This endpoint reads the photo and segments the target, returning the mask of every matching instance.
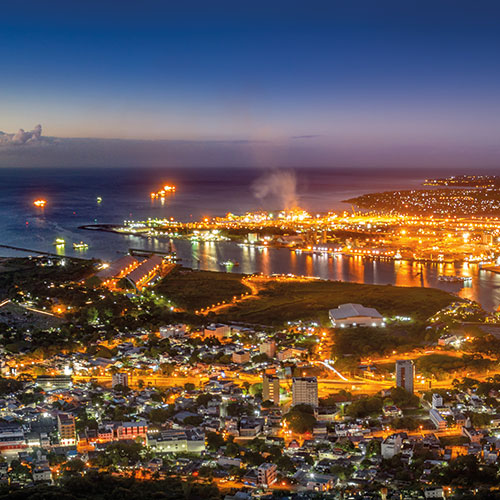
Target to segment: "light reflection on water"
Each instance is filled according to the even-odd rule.
[[[488,310],[494,310],[500,305],[500,275],[480,270],[477,264],[425,263],[410,261],[373,260],[361,257],[313,255],[309,253],[298,253],[282,248],[241,247],[231,242],[191,242],[184,240],[177,240],[174,244],[183,265],[206,270],[245,273],[286,274],[290,273],[303,276],[312,276],[326,279],[383,285],[390,284],[401,286],[436,287],[469,299],[478,301]],[[472,276],[472,282],[464,283],[444,283],[437,280],[440,274],[467,276]],[[227,268],[220,263],[229,259],[236,261],[241,265]],[[151,248],[146,239],[141,246]],[[165,246],[163,241],[153,247]]]

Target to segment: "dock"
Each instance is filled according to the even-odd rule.
[[[168,251],[160,251],[145,249],[129,248],[129,254],[133,256],[142,257],[149,257],[153,255],[158,255],[171,258],[173,260],[178,261],[182,260],[182,259],[175,257],[175,255]]]
[[[65,255],[55,254],[57,253],[36,250],[25,248],[8,245],[2,244],[0,244],[0,248],[4,248],[7,249],[12,250],[29,253],[37,255],[41,255],[46,256],[62,258],[66,256]],[[88,259],[84,259],[78,258],[81,260],[86,260]],[[70,257],[73,258],[75,257]]]

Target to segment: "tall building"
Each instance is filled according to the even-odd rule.
[[[265,354],[270,358],[274,358],[276,351],[276,343],[273,339],[269,341],[263,342],[259,347],[259,351],[261,354]]]
[[[264,463],[259,466],[257,471],[258,475],[258,483],[267,487],[275,483],[277,479],[277,465],[270,463]]]
[[[280,385],[279,378],[275,376],[264,374],[263,377],[263,401],[268,401],[268,400],[272,401],[275,405],[279,405],[280,399]]]
[[[124,387],[128,387],[128,374],[124,373],[114,373],[112,376],[112,388],[116,388],[114,386],[121,385]]]
[[[400,387],[411,393],[415,392],[414,391],[414,386],[415,368],[413,360],[396,360],[396,383],[397,387]]]
[[[60,413],[57,417],[59,437],[60,439],[60,444],[63,446],[68,446],[75,445],[76,441],[76,434],[75,419],[71,414]]]
[[[315,408],[318,407],[318,383],[316,377],[297,377],[293,378],[292,391],[292,405],[294,406],[300,404],[307,404]]]

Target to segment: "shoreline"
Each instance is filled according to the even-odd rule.
[[[259,245],[245,244],[246,246],[254,248],[264,248],[287,249],[291,252],[315,255],[326,256],[331,258],[338,256],[366,259],[372,261],[391,261],[395,262],[399,261],[420,263],[425,264],[461,264],[466,263],[479,265],[479,262],[469,262],[464,259],[442,260],[438,260],[426,258],[414,258],[410,257],[398,258],[387,255],[368,255],[364,253],[353,253],[338,251],[321,251],[316,249],[300,248],[296,247],[294,248],[284,245]],[[146,239],[156,238],[161,239],[184,240],[185,238],[164,235],[166,237],[146,235],[132,231],[117,230],[125,226],[114,224],[88,224],[77,227],[78,229],[92,231],[106,232],[121,235],[135,236]],[[497,270],[491,269],[484,267],[482,269],[494,272],[500,273],[500,265]],[[229,240],[228,243],[240,245],[242,244],[235,240]]]

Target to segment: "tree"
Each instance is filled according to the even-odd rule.
[[[294,473],[296,469],[295,465],[291,459],[288,455],[282,455],[276,460],[276,464],[279,469],[279,470],[284,471],[290,474]]]
[[[255,396],[259,394],[262,394],[263,384],[261,383],[254,383],[256,384],[252,384],[249,388],[249,394],[253,396]]]
[[[19,460],[13,460],[11,463],[11,474],[16,478],[21,481],[26,481],[30,479],[31,479],[31,472],[29,467],[20,463]]]
[[[290,429],[294,432],[301,434],[312,431],[316,422],[316,418],[314,417],[313,410],[309,405],[297,405],[290,410],[284,418],[288,425]]]
[[[162,424],[172,417],[174,413],[174,405],[169,405],[168,409],[164,409],[160,408],[152,409],[149,414],[149,418],[153,424]]]
[[[419,407],[419,397],[407,391],[401,387],[396,387],[391,389],[391,398],[394,404],[400,408],[415,407]]]
[[[209,449],[213,451],[216,451],[223,446],[224,446],[225,442],[224,439],[221,434],[214,432],[208,432],[206,435],[206,444]]]
[[[227,443],[225,453],[226,456],[233,457],[237,457],[240,453],[240,446],[233,442],[229,442],[231,443]]]
[[[381,444],[380,440],[372,439],[368,444],[366,448],[366,456],[370,457],[375,456],[379,456],[381,452]]]
[[[203,418],[202,416],[194,415],[193,416],[189,416],[184,419],[183,422],[186,425],[198,426],[203,422]]]
[[[64,474],[67,476],[80,475],[85,469],[85,463],[81,460],[76,458],[62,464],[61,468]]]
[[[93,306],[87,310],[87,321],[89,324],[93,324],[97,323],[99,314],[97,308]]]
[[[361,418],[366,417],[372,414],[378,414],[382,411],[383,403],[382,398],[374,396],[376,397],[365,397],[351,403],[345,410],[345,415],[354,418]]]

